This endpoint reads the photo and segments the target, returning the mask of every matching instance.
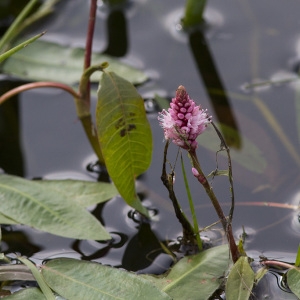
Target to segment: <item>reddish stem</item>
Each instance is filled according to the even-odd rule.
[[[79,94],[73,89],[69,86],[61,83],[55,82],[33,82],[35,83],[30,83],[22,85],[11,90],[4,94],[0,97],[0,105],[10,98],[14,96],[15,95],[28,90],[36,88],[58,88],[64,90],[70,94],[75,98],[80,98]]]
[[[233,236],[231,223],[230,221],[228,222],[220,205],[214,193],[212,188],[209,183],[200,166],[200,164],[197,157],[196,152],[194,149],[189,150],[190,155],[193,163],[193,167],[197,170],[199,174],[195,175],[195,176],[202,185],[210,199],[219,218],[226,234],[229,245],[230,250],[232,257],[233,262],[235,263],[238,259],[240,255],[239,251],[236,244]]]
[[[272,260],[264,260],[261,262],[263,265],[270,266],[274,266],[283,268],[288,269],[296,268],[295,266],[284,262]]]
[[[90,3],[89,21],[88,26],[86,42],[85,50],[84,65],[84,70],[90,67],[91,63],[92,48],[95,25],[96,14],[97,4],[97,0],[91,0]],[[90,81],[88,80],[86,84],[86,98],[83,100],[86,101],[89,105],[90,101]]]

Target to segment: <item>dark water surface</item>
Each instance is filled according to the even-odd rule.
[[[180,84],[184,85],[192,98],[208,110],[216,123],[221,122],[235,128],[239,134],[231,135],[225,132],[225,137],[232,150],[236,205],[233,227],[238,237],[244,227],[249,236],[246,242],[246,249],[259,252],[296,253],[298,247],[300,227],[297,211],[281,208],[257,206],[248,202],[272,202],[298,205],[300,199],[299,176],[300,157],[299,144],[300,128],[299,81],[285,82],[280,81],[294,79],[299,71],[300,39],[299,1],[292,0],[287,2],[234,0],[226,1],[209,1],[206,16],[208,23],[204,34],[199,30],[190,34],[178,30],[178,23],[183,12],[182,0],[136,0],[126,10],[109,13],[106,9],[99,8],[95,37],[95,50],[110,53],[134,65],[149,74],[150,80],[138,88],[144,98],[148,99],[157,94],[171,98]],[[148,172],[141,177],[138,186],[145,199],[145,203],[155,210],[154,222],[142,226],[129,217],[131,210],[117,197],[95,212],[101,213],[105,224],[110,232],[115,232],[115,239],[112,244],[84,241],[79,242],[25,229],[21,226],[6,229],[15,231],[21,237],[10,240],[9,235],[4,232],[3,252],[21,251],[38,261],[59,256],[67,256],[99,261],[137,271],[161,272],[173,262],[161,250],[158,240],[166,241],[175,239],[182,233],[160,179],[163,153],[163,133],[157,122],[157,112],[149,110],[149,119],[153,128],[154,142],[153,162]],[[28,178],[67,178],[97,180],[97,174],[87,171],[87,166],[96,161],[79,122],[76,117],[75,107],[70,96],[63,92],[43,89],[24,93],[20,97],[19,105],[21,149],[24,164],[23,175]],[[46,38],[75,45],[84,45],[88,11],[87,1],[73,0],[61,4],[58,11],[36,31],[47,29]],[[218,220],[216,215],[195,179],[190,175],[190,182],[201,226],[205,227]],[[207,174],[216,168],[215,153],[206,148],[213,147],[218,151],[219,139],[209,131],[200,137],[199,156],[203,168]],[[229,209],[230,195],[226,178],[216,178],[211,182],[221,202]],[[177,162],[176,191],[184,210],[189,213],[185,190],[182,182],[180,164]],[[219,239],[221,235],[218,231],[206,233],[210,239]],[[114,22],[118,35],[107,30],[109,22]],[[173,146],[169,161],[174,162],[177,149]],[[225,167],[227,163],[220,158],[220,168]],[[12,165],[17,159],[16,155],[10,160]],[[18,172],[23,173],[20,161]],[[96,101],[94,96],[93,107]]]

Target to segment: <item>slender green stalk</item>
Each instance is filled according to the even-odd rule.
[[[77,114],[79,118],[89,115],[90,115],[90,108],[89,93],[89,89],[87,89],[88,84],[90,79],[90,77],[94,72],[99,71],[103,71],[107,66],[108,68],[108,64],[109,63],[105,62],[103,63],[98,65],[92,66],[87,67],[84,71],[81,77],[79,85],[79,92],[80,98],[75,98],[75,102],[77,111]]]
[[[16,37],[16,36],[19,32],[18,28],[19,28],[26,18],[30,13],[34,7],[34,6],[38,4],[39,0],[31,0],[24,8],[21,12],[17,17],[13,23],[8,29],[0,41],[0,50],[2,53],[6,51],[6,49],[5,49],[7,45],[12,39]]]
[[[18,34],[26,28],[34,23],[39,20],[43,18],[48,15],[54,11],[54,7],[56,3],[60,1],[61,0],[46,0],[46,1],[42,3],[35,13],[34,13],[27,18],[26,19],[20,26],[18,29],[19,30]]]
[[[299,243],[298,248],[297,255],[296,256],[295,265],[296,267],[300,267],[300,245]]]
[[[15,53],[19,51],[45,34],[45,32],[43,32],[27,40],[13,48],[0,55],[0,62],[1,62],[9,57]]]
[[[182,170],[185,186],[186,189],[189,202],[189,204],[192,216],[194,227],[194,231],[196,238],[199,250],[201,251],[203,248],[202,239],[201,241],[200,235],[198,223],[194,205],[188,182],[186,174],[183,159],[181,154],[181,162]]]
[[[186,28],[194,26],[201,25],[203,21],[203,15],[206,4],[206,0],[187,0],[185,8],[185,13],[184,17],[182,21],[184,27]]]

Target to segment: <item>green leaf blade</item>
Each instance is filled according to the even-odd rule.
[[[146,274],[144,277],[152,282],[169,295],[175,300],[188,299],[207,300],[219,287],[221,283],[219,279],[224,275],[230,263],[228,245],[223,245],[203,251],[196,255],[186,257],[180,260],[171,270],[166,276],[162,276],[158,278]]]
[[[227,300],[240,300],[249,299],[251,294],[254,283],[255,275],[253,271],[248,262],[248,257],[242,255],[234,265],[232,269],[229,274],[226,284],[225,294]]]
[[[164,300],[171,299],[166,293],[162,292],[154,286],[148,281],[132,273],[114,268],[86,261],[80,261],[73,259],[61,258],[50,261],[42,267],[42,274],[48,284],[52,289],[65,298],[74,300],[91,299],[95,300],[100,299],[104,300],[121,299],[135,300],[136,299],[151,300],[155,299]]]
[[[0,176],[0,198],[1,200],[0,213],[20,224],[24,224],[35,228],[44,231],[57,235],[73,238],[80,239],[105,240],[110,239],[109,235],[100,223],[87,210],[65,195],[50,187],[43,186],[36,182],[23,179],[19,177],[2,174]]]
[[[72,180],[67,179],[65,180],[42,180],[37,182],[42,185],[50,188],[56,190],[67,198],[71,198],[82,207],[87,207],[95,204],[102,203],[118,195],[118,192],[114,185],[109,183]]]
[[[289,287],[294,294],[299,298],[300,298],[300,270],[295,268],[291,268],[287,273],[287,282]]]
[[[143,100],[131,83],[115,74],[111,72],[104,73],[101,82],[101,87],[98,92],[98,99],[96,117],[98,136],[104,158],[108,172],[120,194],[128,204],[147,216],[147,211],[141,204],[137,196],[135,189],[135,178],[146,171],[150,165],[152,153],[152,136],[150,126],[146,116]]]

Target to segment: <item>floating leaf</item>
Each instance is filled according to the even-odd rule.
[[[73,200],[77,203],[84,207],[104,202],[118,195],[118,192],[114,185],[109,183],[99,182],[82,181],[76,180],[41,180],[36,182],[42,185],[57,191],[66,197]]]
[[[6,60],[0,68],[3,73],[11,74],[23,79],[40,81],[44,80],[49,81],[56,81],[68,84],[73,84],[80,81],[83,69],[84,53],[84,49],[80,48],[72,48],[69,46],[60,45],[55,43],[42,40],[38,40],[29,47],[27,47]],[[131,82],[135,84],[140,84],[147,80],[147,76],[142,72],[115,59],[109,56],[98,53],[93,53],[92,58],[92,64],[97,64],[107,61],[110,66],[110,70],[115,72],[120,76],[124,76]],[[98,82],[101,75],[101,73],[96,73],[90,78],[94,82]]]
[[[66,299],[78,300],[87,299],[99,299],[103,300],[110,299],[126,299],[131,300],[140,299],[147,300],[171,299],[169,296],[150,283],[150,282],[139,276],[129,272],[96,263],[65,258],[61,258],[52,260],[42,266],[42,274],[48,284],[53,290]]]
[[[287,273],[287,282],[289,287],[294,294],[299,298],[300,298],[300,270],[295,268],[291,268]]]
[[[27,299],[34,300],[47,300],[47,299],[41,291],[40,289],[36,288],[25,288],[27,289],[23,289],[9,296],[5,297],[5,299],[10,300],[29,300]]]
[[[96,117],[98,136],[106,166],[109,174],[120,194],[127,203],[145,215],[147,215],[147,211],[141,204],[135,190],[135,178],[147,170],[151,162],[152,148],[152,138],[150,126],[146,116],[143,100],[135,88],[131,83],[112,72],[106,73],[105,71],[100,83],[101,86],[98,92],[98,99]]]
[[[156,284],[160,289],[168,294],[175,300],[188,299],[207,300],[219,287],[221,283],[219,279],[224,275],[230,263],[228,245],[221,245],[223,246],[214,247],[204,251],[196,255],[183,258],[177,263],[165,277],[154,277],[146,274],[144,277]]]
[[[40,183],[28,180],[19,177],[2,174],[0,176],[0,201],[1,199],[0,211],[3,215],[21,224],[31,226],[37,229],[61,236],[79,239],[83,239],[106,240],[111,238],[101,224],[84,208],[72,200],[72,196],[69,198],[65,195],[49,186],[38,184]]]
[[[232,268],[229,274],[227,279],[225,292],[227,300],[240,300],[249,299],[253,287],[254,281],[254,273],[248,262],[248,257],[244,256],[241,256]]]

